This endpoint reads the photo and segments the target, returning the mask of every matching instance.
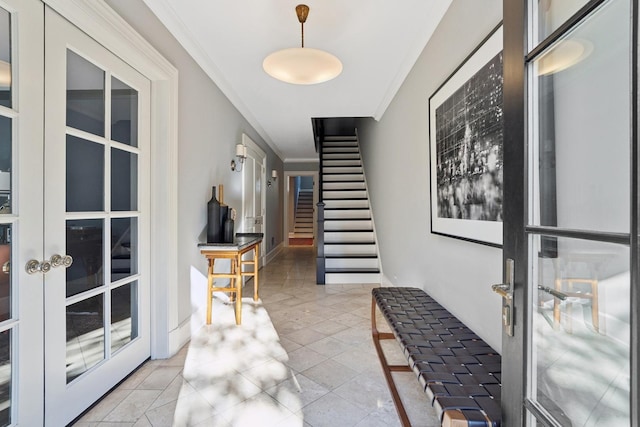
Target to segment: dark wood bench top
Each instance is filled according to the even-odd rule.
[[[387,365],[378,340],[392,338],[387,334],[379,334],[375,324],[375,306],[382,313],[407,358],[409,368],[415,373],[440,417],[443,426],[482,426],[499,427],[501,418],[500,400],[501,396],[501,356],[465,325],[421,289],[401,287],[387,287],[372,289],[372,330],[376,347],[384,370],[398,371],[402,369]],[[394,400],[403,424],[408,425],[408,419],[404,420],[394,395]],[[388,382],[394,380],[384,371]],[[389,384],[393,395],[396,386]]]

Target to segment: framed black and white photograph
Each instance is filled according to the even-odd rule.
[[[503,169],[503,89],[502,28],[500,25],[458,68],[429,99],[429,126],[431,194],[431,229],[433,233],[500,247],[502,243]]]

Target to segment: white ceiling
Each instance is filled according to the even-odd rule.
[[[143,0],[272,148],[285,161],[317,159],[314,147],[311,119],[317,117],[381,117],[426,44],[452,0],[307,0],[310,11],[305,26],[305,46],[325,50],[337,56],[343,63],[343,73],[332,81],[315,85],[299,86],[281,82],[270,77],[262,70],[262,61],[270,53],[280,49],[300,46],[300,26],[295,11],[298,0]]]

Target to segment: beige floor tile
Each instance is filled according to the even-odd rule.
[[[132,390],[118,388],[107,395],[79,420],[79,423],[85,423],[102,421],[106,416],[130,394]]]
[[[174,415],[176,407],[177,401],[173,401],[164,405],[156,407],[145,412],[145,416],[148,420],[152,427],[172,427],[174,423]]]
[[[293,414],[292,412],[267,393],[262,392],[219,414],[230,423],[233,427],[251,427],[258,426],[271,427],[280,426],[283,420],[290,418]]]
[[[163,390],[168,387],[182,370],[182,367],[178,366],[159,366],[144,379],[136,388],[138,389]]]
[[[336,394],[342,397],[346,400],[369,412],[373,412],[385,407],[394,409],[392,398],[384,379],[383,375],[373,375],[369,373],[361,373],[332,391]]]
[[[330,393],[303,408],[304,421],[314,427],[335,427],[339,425],[342,427],[355,426],[366,417],[368,413],[333,393]]]
[[[339,323],[333,320],[326,320],[324,321],[308,327],[314,330],[322,333],[326,335],[331,335],[343,331],[349,327],[343,323]]]
[[[179,427],[195,426],[206,420],[217,419],[221,419],[217,414],[213,407],[198,393],[192,393],[183,397],[181,396],[176,403],[176,409],[174,415],[174,426]],[[224,420],[224,424],[218,424],[221,425],[227,425],[226,420]],[[208,425],[214,426],[217,425],[213,423]]]
[[[163,390],[161,394],[158,397],[153,403],[150,408],[151,409],[161,406],[176,400],[180,397],[184,397],[191,393],[195,392],[194,388],[180,375],[178,375],[167,388]]]
[[[291,378],[293,374],[290,367],[278,360],[272,360],[270,361],[245,371],[240,374],[256,385],[262,390],[265,390]]]
[[[357,372],[333,360],[329,359],[302,372],[306,376],[312,380],[332,390],[340,386],[358,374]]]
[[[352,349],[331,358],[332,359],[360,373],[363,372],[367,372],[373,374],[382,373],[382,370],[380,362],[374,350],[373,351],[367,346],[359,346],[357,347],[352,347]]]
[[[305,406],[315,401],[321,397],[327,394],[330,390],[310,379],[302,374],[296,374],[291,378],[267,390],[268,393],[282,404],[295,413],[300,410]]]
[[[107,422],[134,422],[144,415],[144,414],[160,394],[162,392],[158,390],[134,390],[127,396],[128,397],[115,407],[103,420]]]
[[[304,346],[305,345],[318,341],[326,337],[326,334],[317,331],[310,328],[304,328],[286,335],[285,337],[288,339]]]
[[[286,364],[297,372],[301,372],[314,366],[328,359],[327,357],[317,352],[305,347],[301,347],[301,348],[294,351],[289,354],[289,360]]]
[[[152,425],[145,416],[142,416],[134,425],[133,423],[133,427],[153,427]]]
[[[307,347],[321,354],[331,358],[338,355],[350,350],[351,350],[355,347],[342,341],[336,339],[332,337],[327,337],[314,342],[307,345]]]

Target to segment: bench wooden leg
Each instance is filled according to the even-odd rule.
[[[382,333],[378,331],[376,321],[376,309],[377,305],[374,297],[372,297],[371,321],[372,323],[372,334],[374,345],[381,363],[384,375],[393,399],[394,404],[403,427],[410,427],[411,425],[407,414],[398,392],[392,376],[392,372],[411,372],[409,365],[389,365],[383,351],[380,340],[396,339],[393,333]]]

